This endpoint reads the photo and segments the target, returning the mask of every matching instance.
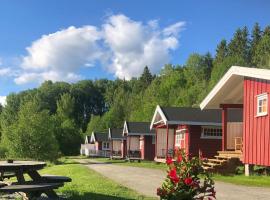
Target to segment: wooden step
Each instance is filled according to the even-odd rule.
[[[205,166],[201,167],[205,170],[213,170],[213,167]]]
[[[221,165],[217,163],[207,162],[208,163],[203,163],[204,166],[211,166],[212,167],[219,166]]]
[[[222,164],[222,163],[226,162],[226,160],[216,159],[208,159],[209,162],[218,163]]]
[[[223,160],[227,160],[231,158],[232,157],[227,156],[223,156],[219,155],[218,156],[214,156],[215,158]]]

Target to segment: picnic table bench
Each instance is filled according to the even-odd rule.
[[[0,192],[6,193],[10,193],[21,192],[25,193],[28,199],[36,198],[41,196],[44,192],[50,199],[59,199],[58,195],[53,190],[63,186],[65,182],[71,182],[71,178],[63,176],[47,175],[39,175],[38,171],[46,166],[46,163],[42,162],[24,161],[16,161],[12,163],[8,163],[4,161],[0,161],[0,169],[1,179],[3,180],[6,178],[16,177],[18,182],[14,182],[9,185],[5,184],[0,184]],[[32,180],[30,181],[26,181],[23,174],[28,174]]]

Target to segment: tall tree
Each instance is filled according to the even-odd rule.
[[[56,159],[58,155],[58,147],[57,142],[54,135],[54,124],[47,110],[40,110],[38,102],[34,100],[25,103],[20,107],[18,115],[18,120],[10,126],[4,128],[3,131],[2,141],[6,148],[8,152],[8,157],[15,158],[25,158],[39,160],[50,160],[52,161]]]
[[[223,39],[219,44],[216,49],[215,61],[213,61],[217,64],[223,62],[227,55],[228,51],[227,47],[227,43],[225,39]]]
[[[66,93],[67,94],[63,94],[57,102],[57,113],[55,118],[56,120],[56,124],[58,128],[56,133],[56,137],[59,145],[60,151],[65,155],[74,155],[78,154],[80,145],[82,139],[80,133],[79,128],[77,127],[73,117],[74,115],[74,107],[75,101],[73,97],[72,98],[70,94]]]
[[[141,76],[139,79],[143,88],[144,88],[148,87],[151,83],[153,79],[153,77],[148,67],[149,66],[145,66],[145,67]]]
[[[252,65],[256,65],[254,58],[255,58],[255,54],[257,46],[258,45],[260,41],[262,36],[262,32],[260,27],[258,23],[255,23],[254,27],[253,28],[251,36],[252,40],[251,39],[250,54],[252,62]]]
[[[244,60],[247,64],[248,65],[250,61],[249,54],[249,46],[248,31],[247,27],[242,28],[244,29],[237,29],[232,39],[228,45],[228,55],[232,57],[237,57]]]

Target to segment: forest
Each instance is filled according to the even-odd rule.
[[[191,54],[184,65],[178,65],[166,64],[158,74],[152,74],[146,65],[140,77],[135,77],[130,80],[117,79],[113,80],[102,79],[96,80],[82,80],[76,83],[46,81],[37,88],[15,93],[8,94],[5,107],[0,105],[0,131],[1,135],[0,152],[0,157],[17,158],[27,158],[41,160],[54,160],[63,155],[75,155],[79,153],[80,145],[84,137],[94,131],[107,131],[109,127],[122,127],[124,120],[141,121],[150,121],[156,105],[171,106],[198,107],[202,100],[227,70],[233,65],[252,67],[270,68],[270,25],[262,28],[257,22],[251,30],[246,27],[238,28],[229,41],[221,40],[217,47],[214,56],[207,52],[203,55],[196,53]]]

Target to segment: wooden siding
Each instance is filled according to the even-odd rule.
[[[201,138],[201,126],[197,126],[193,125],[195,126],[189,126],[188,133],[189,131],[189,138],[190,136],[189,142],[190,144],[189,149],[191,156],[199,156],[199,151],[203,152],[202,153],[202,156],[207,158],[211,158],[217,155],[217,151],[221,150],[222,146],[222,139],[209,139]]]
[[[243,159],[244,163],[251,164],[259,165],[270,166],[270,149],[269,144],[270,146],[269,123],[269,102],[270,82],[266,80],[263,80],[251,78],[246,78],[244,81],[244,123],[243,152],[244,157]],[[259,116],[261,117],[256,116],[257,112],[257,95],[261,94],[263,93],[267,93],[268,99],[268,114],[264,116]]]
[[[235,148],[235,137],[243,137],[243,123],[241,122],[228,122],[227,125],[227,149],[230,150],[236,149]]]

